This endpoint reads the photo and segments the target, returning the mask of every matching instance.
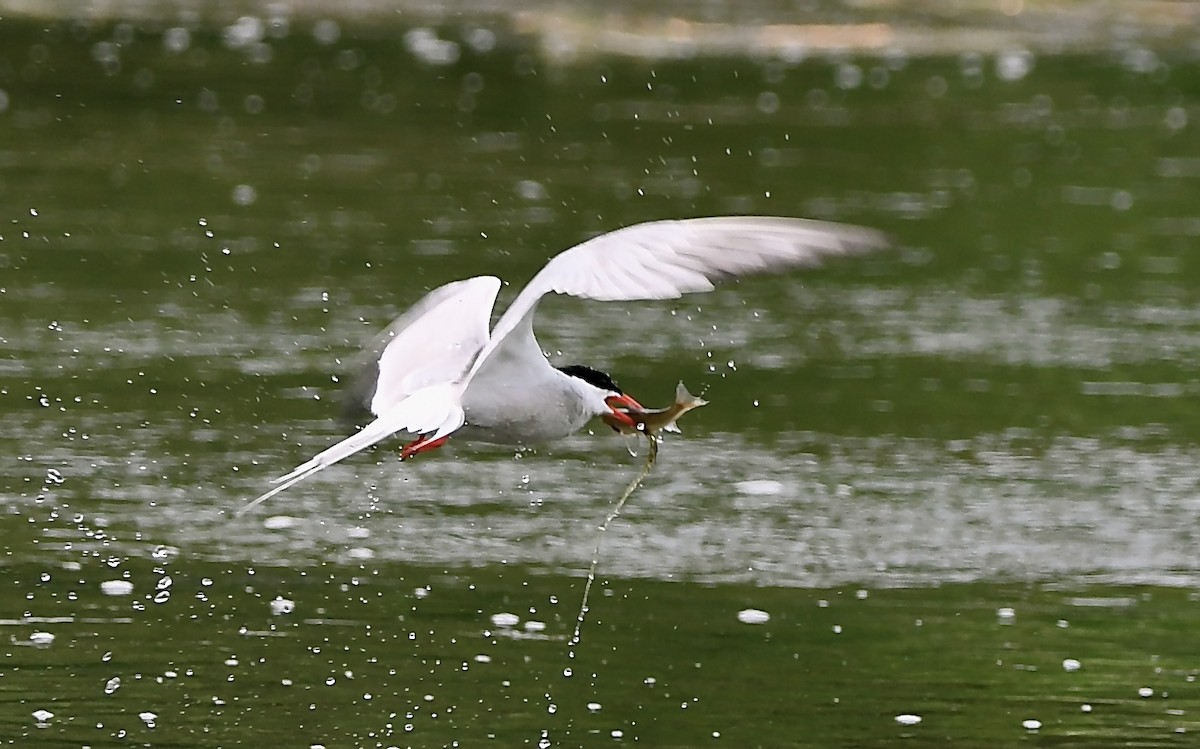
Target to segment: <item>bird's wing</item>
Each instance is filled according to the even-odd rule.
[[[376,384],[370,399],[370,409],[377,417],[360,431],[325,450],[273,482],[276,486],[240,510],[240,514],[323,469],[400,431],[430,435],[435,439],[448,435],[463,425],[465,419],[462,405],[463,377],[487,342],[491,310],[500,286],[499,278],[483,276],[447,284],[431,292],[390,325],[384,336],[389,337],[378,359]]]
[[[524,288],[496,324],[490,340],[473,364],[471,375],[478,371],[492,352],[506,343],[506,338],[516,330],[521,340],[525,331],[532,331],[531,318],[541,297],[551,292],[604,301],[670,299],[686,293],[712,291],[716,282],[737,276],[817,266],[830,257],[853,255],[886,248],[890,243],[882,232],[866,228],[819,221],[776,217],[715,217],[641,223],[592,238],[554,257]]]
[[[391,324],[383,335],[389,339],[378,358],[378,375],[369,406],[372,413],[380,417],[418,391],[429,386],[456,381],[462,378],[489,340],[490,316],[501,282],[493,276],[481,276],[451,283],[434,290]]]
[[[277,494],[323,469],[400,431],[418,434],[431,434],[433,440],[448,435],[462,426],[465,420],[461,403],[463,386],[458,383],[440,383],[423,388],[412,394],[358,432],[328,448],[286,474],[272,481],[276,486],[238,511],[240,515]]]

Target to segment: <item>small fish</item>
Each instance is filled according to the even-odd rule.
[[[681,381],[677,386],[674,404],[665,408],[641,410],[621,409],[622,413],[628,416],[638,424],[636,429],[622,423],[608,415],[602,416],[603,421],[618,432],[629,434],[644,432],[655,437],[661,432],[679,432],[676,422],[681,416],[691,410],[709,404],[706,400],[693,395],[688,391]]]

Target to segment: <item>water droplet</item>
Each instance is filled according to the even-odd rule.
[[[493,625],[503,628],[510,628],[516,626],[520,620],[517,615],[510,613],[498,613],[492,615],[490,619]]]
[[[785,488],[784,484],[778,480],[770,479],[750,479],[738,482],[734,486],[736,491],[743,495],[754,496],[773,496],[782,494]]]
[[[738,621],[744,624],[762,624],[767,622],[770,618],[769,613],[762,610],[751,608],[741,610],[737,614]]]
[[[997,57],[995,63],[996,73],[999,78],[1006,81],[1014,81],[1022,79],[1030,73],[1034,64],[1034,57],[1032,53],[1023,49],[1002,51]]]
[[[121,681],[120,677],[112,677],[105,683],[104,692],[106,695],[110,695],[116,692],[121,687]]]
[[[780,108],[780,97],[774,91],[763,91],[758,95],[756,103],[757,108],[761,113],[770,115],[778,112]]]
[[[467,34],[466,40],[475,52],[482,54],[492,51],[496,45],[496,34],[492,30],[485,28],[480,27],[471,29]]]
[[[328,19],[323,19],[318,21],[313,25],[312,34],[315,40],[320,44],[328,46],[337,42],[340,37],[340,26],[336,21]]]
[[[1167,127],[1173,131],[1178,131],[1183,129],[1188,123],[1188,119],[1187,110],[1179,106],[1168,109],[1164,122]]]
[[[36,646],[42,647],[46,647],[52,644],[55,639],[55,635],[51,633],[42,631],[38,631],[30,634],[29,639],[30,643]]]
[[[902,714],[895,716],[894,720],[898,723],[905,726],[911,726],[919,724],[922,720],[921,716],[913,714]]]
[[[54,713],[44,709],[40,709],[33,712],[32,715],[35,720],[38,724],[44,724],[54,717]]]
[[[170,599],[170,591],[166,590],[161,590],[154,595],[153,601],[157,604],[162,604],[166,602]]]
[[[253,186],[245,184],[239,184],[234,189],[232,193],[232,200],[236,205],[243,206],[249,206],[256,202],[257,198],[257,194],[256,190]]]
[[[162,42],[165,49],[170,52],[178,54],[186,50],[190,45],[190,33],[188,29],[184,27],[173,27],[168,29],[163,33]]]
[[[281,515],[267,518],[263,522],[264,527],[271,530],[280,530],[292,528],[298,524],[298,520],[294,517]]]
[[[124,580],[111,580],[100,582],[101,591],[106,595],[113,596],[125,596],[130,595],[133,591],[134,587],[131,582]]]
[[[1062,666],[1065,671],[1070,672],[1078,671],[1081,667],[1081,663],[1079,660],[1072,658],[1067,658],[1062,661]]]
[[[859,88],[862,84],[865,77],[861,67],[850,63],[843,63],[837,67],[835,74],[835,83],[838,88],[845,90],[851,90]]]
[[[1041,721],[1034,719],[1027,719],[1022,722],[1022,726],[1029,731],[1035,731],[1039,730],[1042,726]]]
[[[545,200],[547,196],[546,188],[539,182],[532,180],[522,180],[517,182],[516,187],[517,194],[523,199],[527,201],[536,201]]]

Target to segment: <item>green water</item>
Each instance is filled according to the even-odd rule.
[[[320,41],[300,23],[239,47],[221,27],[29,21],[0,19],[0,559],[6,583],[0,590],[0,740],[11,746],[595,746],[637,742],[649,746],[1192,746],[1197,725],[1200,436],[1197,404],[1200,68],[1187,48],[1150,49],[1122,39],[1088,54],[842,52],[787,61],[750,54],[653,62],[605,56],[551,62],[529,38],[462,21],[435,29],[459,54],[441,65],[404,23],[343,27]],[[605,536],[596,588],[580,645],[568,648],[600,520],[643,458],[603,427],[529,454],[457,444],[401,466],[389,444],[321,473],[240,520],[230,514],[284,472],[339,438],[337,382],[361,344],[430,287],[485,272],[509,279],[501,303],[551,255],[597,232],[647,219],[724,213],[798,215],[872,225],[892,234],[897,251],[811,273],[748,281],[677,302],[625,306],[550,299],[539,316],[540,338],[556,362],[600,366],[645,404],[664,405],[680,378],[711,401],[664,444],[657,469]],[[747,608],[768,613],[765,624],[738,621]]]

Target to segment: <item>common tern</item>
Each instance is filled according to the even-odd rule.
[[[713,290],[716,282],[745,275],[819,266],[828,257],[855,255],[887,247],[886,235],[869,228],[795,218],[738,216],[655,221],[633,225],[591,238],[553,257],[521,291],[490,331],[489,324],[501,281],[494,276],[480,276],[449,283],[430,292],[388,327],[386,343],[374,363],[363,400],[374,417],[365,427],[272,482],[277,485],[242,508],[242,513],[327,467],[402,431],[416,437],[401,450],[402,459],[440,446],[453,434],[472,440],[521,445],[565,438],[597,415],[619,432],[639,428],[630,414],[645,411],[605,373],[580,365],[554,367],[534,337],[533,322],[539,301],[549,292],[602,301],[660,300]]]

